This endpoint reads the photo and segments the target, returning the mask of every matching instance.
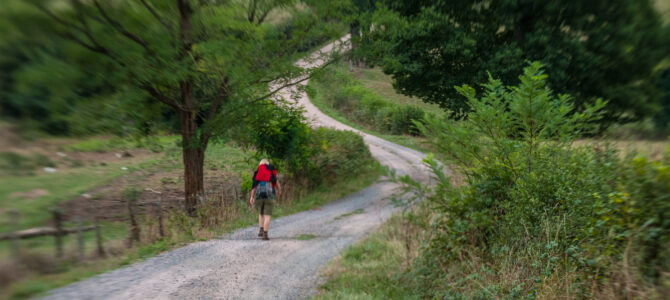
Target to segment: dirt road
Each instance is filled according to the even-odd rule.
[[[273,220],[270,232],[272,240],[268,242],[256,238],[257,226],[243,229],[217,239],[192,244],[108,273],[52,291],[45,299],[281,299],[302,299],[314,294],[322,279],[319,275],[323,267],[341,251],[367,235],[385,221],[394,210],[389,198],[393,191],[394,183],[380,182],[352,195],[324,206],[320,209],[307,211]],[[376,137],[359,132],[369,146],[373,156],[383,164],[396,169],[398,174],[409,174],[419,180],[428,180],[422,175],[427,173],[420,162],[426,155]],[[325,126],[345,130],[358,131],[340,123],[322,113],[311,104],[305,93],[299,93],[297,103],[304,106],[306,115],[314,126]],[[311,67],[323,62],[316,60],[298,62],[302,66]],[[337,43],[324,46],[321,52],[330,52]]]

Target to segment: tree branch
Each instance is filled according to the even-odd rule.
[[[228,86],[229,78],[225,77],[219,89],[210,106],[207,116],[205,120],[206,124],[208,124],[216,118],[218,110],[228,97],[229,93],[229,88]],[[204,130],[201,136],[201,139],[204,145],[208,145],[207,144],[212,136],[211,130]]]
[[[247,9],[247,13],[248,19],[249,22],[253,23],[255,18],[256,4],[256,0],[252,0],[250,5]]]
[[[89,40],[91,44],[88,43],[76,36],[73,32],[57,33],[67,39],[69,39],[83,47],[93,52],[104,55],[111,59],[123,68],[127,65],[116,57],[106,48],[101,45],[92,35],[84,17],[79,15],[80,20],[85,27],[80,27],[73,23],[68,22],[60,18],[47,9],[35,3],[36,8],[41,11],[50,18],[62,25],[71,31],[78,31],[84,34]]]
[[[264,21],[267,16],[274,8],[270,8],[262,13],[260,17],[258,19],[256,23],[258,24],[256,25],[261,25]]]
[[[323,70],[328,66],[334,63],[338,59],[331,59],[317,68],[311,69],[313,71],[296,81],[291,81],[280,86],[272,90],[268,93],[251,101],[251,103],[257,102],[272,96],[281,90],[288,87],[294,86],[303,82],[311,78],[314,71],[319,70]],[[269,80],[265,79],[266,80],[258,80],[251,85],[261,82],[266,82]],[[270,81],[271,82],[279,79],[275,79]]]
[[[207,121],[209,121],[213,120],[216,115],[216,113],[221,105],[228,96],[229,94],[229,85],[228,87],[229,78],[225,77],[219,89],[217,94],[214,98],[210,107],[207,117]]]
[[[99,42],[95,39],[91,33],[90,27],[87,21],[86,20],[81,2],[78,0],[73,0],[75,8],[77,12],[77,16],[84,27],[80,29],[89,40],[92,43],[97,47],[101,49],[103,49],[107,52],[109,52],[108,50],[101,46]]]
[[[66,27],[70,27],[76,29],[80,31],[85,31],[81,28],[72,23],[70,23],[60,18],[47,9],[42,6],[38,4],[34,4],[36,8],[46,14],[46,15],[62,25]]]
[[[294,86],[303,82],[310,79],[312,75],[307,75],[302,78],[296,81],[291,81],[282,85],[266,94],[262,96],[250,101],[250,103],[254,103],[268,98],[274,95],[283,89],[289,87]]]
[[[125,66],[125,64],[112,55],[107,49],[96,44],[94,45],[90,45],[85,42],[72,33],[69,32],[61,34],[65,37],[69,39],[91,51],[94,52],[102,54],[110,58],[122,66]]]
[[[140,1],[151,14],[166,28],[171,32],[173,32],[173,26],[162,18],[153,7],[152,7],[144,0],[140,0]]]
[[[124,36],[138,44],[144,48],[148,53],[152,54],[155,53],[151,50],[146,42],[136,35],[133,34],[128,31],[118,22],[112,19],[105,11],[97,0],[93,0],[94,5],[105,20]]]
[[[178,111],[182,109],[178,102],[174,99],[166,96],[155,88],[149,84],[144,84],[140,87],[149,93],[149,94],[159,101],[173,108]]]

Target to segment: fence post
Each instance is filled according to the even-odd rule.
[[[165,237],[165,232],[163,224],[163,211],[162,207],[163,197],[163,192],[154,190],[149,188],[146,189],[146,190],[158,195],[158,201],[154,203],[154,206],[157,211],[154,212],[157,214],[158,220],[159,231],[159,235],[161,239]],[[163,190],[165,190],[164,185],[163,183]]]
[[[62,215],[59,209],[55,207],[52,211],[54,223],[54,227],[56,231],[54,234],[55,239],[56,255],[57,258],[61,258],[63,255],[63,249],[62,238],[63,234],[62,223]]]
[[[105,257],[106,255],[105,251],[104,250],[102,238],[101,233],[101,228],[96,216],[96,222],[95,227],[96,235],[97,253],[99,257]]]
[[[11,245],[11,249],[12,255],[16,262],[20,262],[20,257],[19,238],[17,232],[19,227],[18,225],[20,216],[18,211],[12,210],[8,212],[10,219],[10,229],[12,233],[11,239],[10,241]]]
[[[77,234],[78,248],[78,252],[79,260],[83,260],[85,256],[85,249],[83,232],[82,227],[82,221],[80,216],[77,216],[76,220],[77,226]]]
[[[100,257],[105,257],[105,253],[102,240],[100,224],[98,215],[97,211],[94,206],[94,198],[89,198],[89,204],[90,210],[93,215],[94,219],[95,231],[96,238],[97,254]]]
[[[161,192],[159,195],[159,200],[157,204],[158,212],[159,234],[161,238],[164,238],[165,236],[165,231],[163,221],[163,207],[162,209],[163,196]]]
[[[130,223],[129,247],[132,247],[134,242],[139,242],[140,238],[140,230],[137,223],[135,216],[134,206],[136,197],[128,197],[127,200],[128,211]]]

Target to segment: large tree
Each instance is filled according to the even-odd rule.
[[[293,65],[295,61],[302,54],[297,52],[316,36],[339,34],[311,9],[291,1],[206,1],[184,0],[163,1],[133,0],[105,1],[55,1],[33,1],[37,8],[56,23],[51,31],[97,55],[89,64],[103,64],[113,69],[103,76],[121,88],[129,88],[142,92],[150,103],[158,103],[172,110],[179,118],[184,168],[185,206],[192,215],[204,193],[203,166],[205,152],[210,141],[228,134],[230,128],[240,124],[255,105],[271,105],[270,97],[283,87],[296,84],[295,78],[304,78],[313,70],[304,70]],[[280,7],[293,18],[289,34],[268,20],[271,12]],[[140,102],[135,109],[142,109]]]
[[[377,45],[370,54],[385,72],[393,76],[395,88],[403,94],[419,97],[427,102],[436,103],[456,114],[468,110],[466,102],[453,87],[465,83],[477,85],[486,81],[489,76],[487,72],[507,85],[517,84],[517,75],[529,61],[541,61],[546,67],[550,88],[572,94],[578,107],[597,98],[608,99],[608,121],[637,119],[650,114],[657,108],[658,95],[653,83],[653,69],[670,51],[670,38],[650,0],[604,0],[582,1],[550,0],[442,1],[384,0],[384,9],[377,11],[375,30],[369,34]]]

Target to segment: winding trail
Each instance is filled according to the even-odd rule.
[[[267,242],[257,238],[257,226],[244,228],[216,239],[190,244],[184,247],[163,253],[147,260],[81,281],[50,292],[44,299],[288,299],[301,299],[315,294],[323,279],[320,274],[324,266],[340,252],[369,234],[387,219],[395,209],[389,199],[396,185],[389,182],[378,182],[359,192],[323,206],[317,210],[306,211],[273,220],[270,232],[271,241]],[[397,174],[408,174],[414,178],[427,183],[427,171],[421,162],[425,155],[419,152],[359,131],[340,123],[319,111],[309,100],[305,93],[295,88],[284,90],[285,96],[292,92],[298,105],[302,105],[312,126],[322,126],[353,131],[362,135],[373,156],[382,164],[396,169]],[[330,53],[336,49],[346,49],[347,36],[341,40],[327,45],[308,58],[297,63],[301,67],[317,67],[324,62],[316,58],[318,53]],[[316,237],[308,240],[296,239],[302,234],[310,234]],[[343,216],[358,210],[364,211]]]

